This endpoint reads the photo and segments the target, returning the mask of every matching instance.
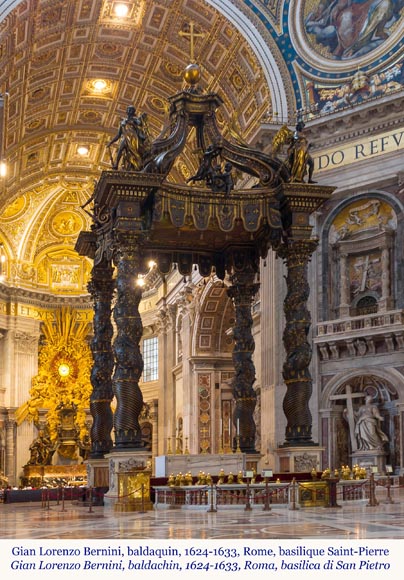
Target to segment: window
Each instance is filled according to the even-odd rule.
[[[148,382],[153,381],[158,379],[158,340],[157,336],[152,338],[143,340],[143,359],[144,363],[143,376],[143,382]]]

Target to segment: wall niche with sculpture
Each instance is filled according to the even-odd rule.
[[[390,204],[383,200],[375,198],[363,198],[344,207],[333,220],[329,233],[331,268],[329,274],[329,304],[334,318],[346,318],[387,312],[395,307],[393,280],[395,267],[395,248],[397,225],[397,216]]]
[[[396,389],[388,380],[372,375],[361,375],[353,378],[343,383],[330,397],[332,419],[330,423],[329,442],[332,447],[331,454],[336,466],[348,465],[352,466],[357,464],[370,469],[376,467],[378,473],[386,474],[386,465],[391,465],[397,472],[400,467],[400,429],[399,414],[397,406],[398,400],[398,394]]]

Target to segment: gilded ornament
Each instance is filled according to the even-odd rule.
[[[189,85],[194,86],[200,81],[201,73],[199,65],[195,63],[190,63],[185,69],[183,75],[184,79]]]
[[[38,374],[33,378],[29,401],[24,406],[24,412],[20,419],[27,418],[37,423],[39,419],[39,409],[47,409],[46,422],[50,440],[53,444],[58,441],[61,424],[61,416],[66,409],[74,408],[75,424],[78,430],[78,435],[80,442],[88,437],[87,412],[91,390],[90,373],[92,362],[91,352],[86,339],[90,330],[88,322],[78,320],[75,312],[67,308],[63,308],[55,313],[55,320],[45,320],[43,324],[44,341],[39,353],[38,368]]]

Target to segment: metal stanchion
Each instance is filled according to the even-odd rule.
[[[47,496],[45,497],[47,497],[46,502],[48,512],[50,509],[50,492],[48,488],[47,492]]]
[[[326,506],[324,507],[333,508],[338,508],[342,507],[337,503],[337,483],[339,482],[339,478],[330,478],[326,480],[328,487],[328,502]]]
[[[214,490],[213,481],[211,482],[210,493],[210,507],[207,511],[207,513],[213,513],[217,512],[217,510],[214,506]]]
[[[90,486],[89,491],[89,512],[91,513],[93,511],[92,506],[93,493],[92,495],[93,490],[92,486]]]
[[[145,513],[145,507],[144,490],[144,485],[142,482],[141,487],[141,512],[139,513]]]
[[[291,504],[289,508],[289,510],[296,510],[298,509],[296,505],[296,480],[294,476],[291,485]]]
[[[61,490],[61,497],[62,507],[61,511],[63,512],[66,511],[65,508],[65,492],[64,485]]]
[[[270,498],[269,493],[268,482],[266,479],[265,484],[265,500],[264,504],[263,511],[269,511],[271,510],[270,503]]]
[[[45,508],[45,492],[43,488],[41,491],[41,507],[42,509]]]
[[[369,501],[367,505],[367,507],[373,507],[379,505],[379,503],[376,498],[375,491],[375,485],[374,474],[372,473],[370,474],[369,483]]]
[[[389,474],[388,473],[386,486],[387,492],[387,497],[385,503],[387,503],[391,504],[395,503],[391,496],[391,478]]]
[[[57,491],[57,504],[55,505],[59,505],[60,503],[60,486],[58,486]]]
[[[250,489],[249,478],[247,478],[246,489],[246,502],[245,511],[251,511],[250,494]]]

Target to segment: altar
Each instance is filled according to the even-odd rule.
[[[240,471],[244,471],[248,469],[257,469],[258,462],[260,458],[260,454],[231,453],[224,454],[192,454],[164,455],[155,457],[155,477],[168,477],[172,474],[176,475],[179,473],[191,473],[191,475],[196,476],[201,472],[215,476],[222,470],[227,474],[231,473],[236,476]]]

